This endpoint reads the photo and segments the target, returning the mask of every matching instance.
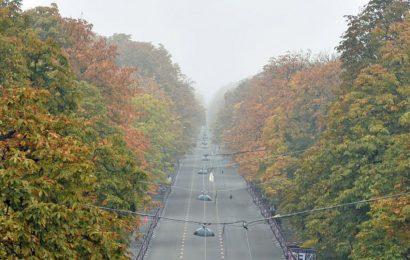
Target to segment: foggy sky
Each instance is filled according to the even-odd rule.
[[[310,50],[314,53],[323,52],[332,53],[346,27],[344,15],[357,14],[368,0],[115,0],[23,0],[24,9],[40,5],[48,5],[53,2],[57,3],[63,16],[83,18],[92,23],[96,32],[102,35],[109,36],[116,32],[130,34],[134,40],[151,42],[155,44],[162,43],[171,53],[174,61],[180,65],[183,73],[196,82],[195,86],[207,102],[216,90],[221,87],[259,72],[271,57],[290,51]]]

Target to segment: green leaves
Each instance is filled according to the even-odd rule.
[[[64,134],[60,124],[64,121],[64,127],[78,127],[65,116],[55,116],[48,114],[40,101],[44,91],[31,88],[8,88],[1,93],[8,99],[0,99],[0,107],[7,108],[0,111],[0,115],[4,123],[0,128],[0,132],[9,131],[9,126],[13,126],[14,134],[5,140],[0,142],[0,152],[2,159],[0,164],[1,202],[0,214],[3,219],[8,219],[1,228],[2,236],[6,238],[2,243],[2,254],[23,258],[31,256],[38,257],[60,257],[64,256],[81,257],[86,255],[73,245],[72,231],[77,233],[77,238],[88,235],[87,230],[101,221],[108,231],[118,224],[98,214],[90,215],[90,208],[79,208],[75,205],[93,203],[93,199],[88,194],[92,194],[96,180],[93,176],[94,164],[89,160],[90,152],[89,148],[76,137]],[[106,250],[106,245],[99,245],[94,243],[91,247]],[[78,222],[82,215],[88,215],[86,223]],[[112,246],[116,245],[106,240],[107,245]],[[21,106],[22,97],[26,106]]]
[[[148,59],[138,55],[129,60],[130,67],[121,67],[115,62],[118,57],[116,47],[108,44],[106,39],[97,36],[86,21],[61,17],[56,5],[35,8],[24,12],[20,10],[21,1],[0,1],[0,157],[0,258],[60,258],[121,259],[127,257],[127,247],[130,236],[138,227],[138,220],[90,207],[96,205],[127,210],[142,210],[150,207],[149,186],[141,182],[149,176],[160,179],[173,170],[174,159],[185,152],[201,120],[201,108],[196,102],[192,88],[166,50],[161,46],[157,48],[148,43],[139,45],[127,38],[121,39],[132,46],[128,51],[134,54],[142,52]],[[136,75],[136,64],[144,64],[145,75]],[[154,74],[158,81],[153,82]]]
[[[225,93],[225,106],[220,110],[216,124],[219,136],[233,150],[247,150],[251,147],[264,147],[267,151],[262,154],[237,156],[236,160],[241,165],[240,170],[256,183],[260,181],[271,183],[261,187],[281,213],[298,211],[349,202],[408,191],[410,168],[409,103],[410,87],[410,33],[409,2],[396,0],[371,0],[359,15],[348,17],[349,26],[338,49],[341,53],[340,61],[312,62],[310,58],[288,55],[275,59],[258,75],[241,83],[237,88]],[[408,195],[395,199],[388,199],[341,209],[319,212],[301,217],[294,217],[290,221],[298,240],[304,241],[303,245],[313,247],[318,251],[318,257],[325,259],[405,259],[410,249]]]
[[[0,83],[1,87],[0,100],[0,190],[0,256],[8,258],[108,258],[125,258],[128,229],[133,220],[127,217],[119,218],[114,214],[91,208],[85,205],[102,204],[105,198],[115,198],[107,205],[124,209],[137,209],[145,200],[145,186],[137,182],[146,176],[138,167],[135,156],[125,143],[123,132],[117,127],[112,125],[107,114],[108,106],[98,88],[85,82],[77,81],[61,48],[50,39],[40,39],[23,17],[19,9],[11,19],[9,13],[13,6],[2,2],[0,10],[2,29],[0,40],[3,43],[0,48]],[[107,144],[107,153],[99,153],[98,149],[104,149],[103,143]],[[106,161],[113,166],[108,170],[103,170]]]
[[[161,45],[155,46],[150,43],[132,41],[129,35],[119,34],[115,34],[107,39],[109,43],[115,45],[119,54],[116,58],[118,65],[130,67],[137,69],[134,75],[139,81],[142,92],[149,95],[158,100],[157,103],[163,103],[157,107],[162,110],[164,105],[168,108],[167,114],[173,115],[179,126],[171,131],[176,133],[177,137],[179,155],[182,155],[190,146],[205,118],[204,110],[197,100],[191,82],[186,76],[182,74],[178,65],[173,63],[169,52]],[[140,124],[145,122],[141,119]],[[157,143],[153,140],[152,143]]]
[[[401,165],[402,170],[409,157],[409,141],[404,139],[408,134],[408,129],[402,128],[401,117],[404,123],[408,109],[408,95],[402,95],[403,87],[408,85],[408,79],[401,71],[408,71],[407,55],[401,55],[408,52],[409,45],[395,43],[407,32],[408,22],[402,21],[400,27],[395,24],[375,24],[373,29],[377,31],[379,26],[388,26],[381,29],[392,32],[392,28],[401,28],[401,32],[396,31],[395,35],[374,50],[371,42],[360,51],[378,53],[373,61],[363,60],[360,70],[352,72],[356,76],[352,81],[345,79],[346,92],[333,104],[328,116],[329,129],[324,135],[311,159],[302,159],[301,166],[297,173],[298,177],[295,182],[295,187],[303,187],[295,197],[301,196],[301,200],[292,202],[305,209],[307,201],[310,205],[333,204],[343,201],[350,201],[403,191],[408,184],[408,172],[398,170],[397,165]],[[323,233],[312,219],[305,222],[307,230],[298,229],[308,239],[317,238],[317,232],[325,239],[317,244],[322,248],[321,254],[325,257],[333,256],[338,257],[394,259],[401,259],[408,249],[408,239],[400,233],[407,229],[405,223],[394,220],[400,215],[399,203],[408,203],[408,198],[404,197],[397,200],[386,200],[362,208],[353,215],[348,217],[343,221],[336,217],[331,217],[328,224],[330,229]],[[400,46],[401,50],[395,49],[394,54],[406,59],[401,62],[402,66],[391,66],[394,62],[386,61],[387,55],[377,55],[386,50],[383,45]],[[395,1],[384,1],[386,9],[377,11],[388,13],[393,6],[399,4]],[[343,56],[349,53],[348,49],[342,55],[345,67],[350,65],[348,60],[354,57]],[[323,195],[312,190],[322,186],[327,192]],[[383,1],[371,1],[365,12],[373,5],[382,3]],[[398,139],[405,146],[399,148]],[[390,37],[379,33],[378,37]],[[346,248],[346,241],[350,241],[350,246]],[[397,157],[391,157],[391,153],[395,153]],[[396,59],[396,55],[387,59]],[[326,156],[331,151],[332,157]],[[400,11],[394,15],[400,16]],[[402,216],[406,220],[409,216]]]

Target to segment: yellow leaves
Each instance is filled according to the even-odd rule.
[[[364,69],[360,73],[355,81],[355,87],[359,90],[364,91],[370,93],[379,93],[381,94],[392,89],[396,88],[399,84],[395,75],[389,72],[389,70],[378,64],[376,64]]]
[[[397,215],[397,219],[403,221],[408,218],[410,217],[409,213],[410,207],[410,198],[409,198],[405,196],[399,198],[391,199],[387,199],[379,201],[372,206],[372,210],[376,212],[380,210],[380,211],[385,212],[389,212],[389,211]]]
[[[407,17],[403,20],[405,21],[395,23],[390,26],[391,32],[395,34],[396,37],[387,41],[385,45],[381,49],[382,58],[386,63],[389,67],[400,69],[408,69],[409,60],[409,56],[410,28],[410,17],[407,13]]]
[[[311,239],[304,241],[301,245],[302,248],[315,248],[318,242],[318,240],[316,237],[315,239]]]
[[[48,131],[48,136],[54,138],[54,139],[58,139],[60,136],[56,133],[52,131]]]
[[[397,91],[398,93],[404,97],[406,97],[410,96],[410,85],[408,84],[404,84],[400,86],[398,86]]]
[[[370,133],[375,134],[389,134],[388,128],[386,127],[381,123],[374,122],[374,123],[370,125],[369,130]]]
[[[144,200],[144,186],[138,186],[138,192],[132,189],[138,179],[144,179],[145,175],[137,167],[134,154],[126,148],[121,130],[115,125],[108,125],[105,119],[107,115],[104,109],[110,109],[110,116],[118,116],[118,122],[123,126],[128,124],[133,115],[128,101],[136,91],[130,88],[132,69],[123,69],[115,65],[115,49],[106,45],[103,39],[94,44],[94,37],[82,22],[72,24],[76,30],[58,31],[65,25],[55,9],[52,13],[32,12],[21,18],[18,10],[6,30],[10,37],[0,36],[0,51],[5,58],[0,61],[0,67],[7,69],[0,72],[1,89],[0,108],[0,151],[2,159],[0,163],[0,179],[2,186],[0,210],[8,216],[4,219],[0,216],[0,240],[14,234],[12,247],[17,244],[22,248],[18,251],[12,249],[6,253],[8,257],[52,259],[57,258],[78,259],[96,257],[121,258],[126,248],[123,243],[126,239],[119,231],[126,231],[125,226],[129,226],[126,218],[119,219],[116,215],[80,207],[75,204],[100,203],[105,192],[120,194],[115,198],[108,198],[117,206],[132,207]],[[78,84],[59,47],[53,40],[43,41],[38,38],[31,25],[41,26],[43,22],[49,25],[41,28],[42,35],[52,38],[58,34],[56,41],[60,43],[68,38],[69,31],[79,37],[62,43],[66,46],[75,45],[78,49],[66,50],[71,63],[79,73],[79,79],[87,79],[98,83],[98,87],[104,88],[105,104],[96,88],[83,88],[80,94]],[[86,91],[89,95],[86,104],[77,111],[77,97],[83,98]],[[141,136],[127,131],[128,138],[139,141]],[[90,230],[95,239],[96,243],[89,239]],[[85,71],[80,72],[84,65],[89,65]],[[85,47],[86,38],[91,45]],[[5,255],[1,248],[0,259]],[[100,194],[96,190],[106,188]],[[0,13],[6,9],[0,6]],[[82,116],[89,116],[85,121]],[[31,24],[27,21],[36,21]]]
[[[375,97],[376,104],[382,106],[387,110],[393,111],[393,112],[398,110],[398,108],[396,104],[397,97],[391,93],[384,93],[386,94],[382,94]]]
[[[278,193],[279,192],[275,189],[271,187],[268,187],[264,189],[264,193],[267,194],[265,195],[271,198],[274,198]]]
[[[243,102],[240,102],[236,104],[235,103],[234,108],[236,110],[240,110],[242,106]]]
[[[408,127],[409,129],[410,125],[410,111],[405,113],[404,113],[400,116],[399,120],[399,124],[404,127]]]
[[[361,118],[368,117],[366,116],[370,113],[374,106],[370,104],[368,99],[360,99],[356,102],[350,105],[348,112],[348,118],[352,119]]]

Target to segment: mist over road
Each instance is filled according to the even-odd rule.
[[[214,222],[227,222],[239,220],[250,220],[261,218],[258,208],[254,205],[248,192],[244,181],[229,164],[229,159],[218,156],[210,156],[210,161],[202,161],[203,154],[219,153],[218,146],[209,144],[205,146],[198,140],[197,145],[192,152],[183,159],[175,184],[178,188],[173,189],[168,199],[164,213],[165,217],[180,219],[200,221],[205,223]],[[200,237],[192,234],[201,226],[190,223],[182,223],[161,219],[152,239],[150,248],[146,255],[146,259],[152,260],[175,259],[283,259],[281,250],[269,228],[265,223],[250,227],[247,235],[245,230],[240,224],[221,226],[223,225],[210,225],[209,228],[215,233],[215,237]],[[204,167],[213,168],[214,182],[209,182],[209,175],[197,174]],[[209,202],[197,200],[202,190],[208,191],[213,200]],[[244,188],[232,191],[224,191],[224,190]]]

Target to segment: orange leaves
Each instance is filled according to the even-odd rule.
[[[140,91],[137,86],[137,81],[132,77],[136,69],[127,67],[122,68],[116,64],[117,50],[115,46],[107,44],[106,39],[96,36],[91,30],[92,26],[83,20],[66,19],[62,19],[62,25],[67,36],[69,44],[66,50],[69,57],[70,63],[79,78],[93,84],[99,88],[103,96],[107,108],[108,116],[114,125],[118,126],[124,131],[126,143],[138,156],[142,164],[145,164],[143,154],[148,146],[148,142],[142,133],[132,128],[132,124],[138,118],[138,113],[132,103],[132,100]]]
[[[2,201],[0,207],[2,228],[0,228],[1,237],[6,237],[6,244],[2,244],[0,255],[13,258],[109,258],[122,259],[126,253],[126,226],[135,228],[128,218],[88,207],[83,205],[106,203],[110,207],[134,210],[147,202],[146,187],[139,182],[146,179],[146,174],[140,169],[140,164],[144,166],[144,156],[149,144],[143,134],[132,127],[133,121],[138,117],[131,101],[139,91],[132,76],[135,70],[116,66],[116,49],[106,44],[105,40],[97,37],[91,30],[91,25],[84,21],[61,18],[56,6],[31,9],[23,14],[18,10],[10,17],[1,17],[0,53],[4,59],[0,59],[0,175]],[[8,5],[15,4],[6,2],[0,8],[0,13],[6,11]],[[13,232],[11,240],[6,234]]]
[[[122,129],[124,130],[125,134],[125,140],[128,146],[132,149],[139,159],[139,163],[141,164],[142,169],[144,169],[147,165],[144,154],[148,149],[150,144],[149,143],[149,142],[145,137],[143,133],[131,127],[123,127]]]
[[[312,61],[309,54],[287,54],[271,60],[271,63],[264,67],[264,71],[251,79],[243,82],[235,90],[228,92],[225,96],[226,108],[226,114],[230,114],[230,122],[219,122],[225,126],[222,139],[227,142],[230,149],[236,151],[255,149],[262,147],[267,147],[273,155],[292,151],[288,148],[292,141],[304,138],[311,140],[317,137],[323,125],[321,121],[326,110],[327,105],[333,97],[333,92],[340,82],[339,76],[340,72],[340,63],[336,61],[323,62],[319,61]],[[256,159],[249,163],[243,158],[237,158],[238,162],[245,161],[240,163],[242,170],[255,172],[259,170],[257,159],[265,155],[255,153],[247,155],[248,159]]]
[[[405,196],[397,198],[381,200],[376,203],[375,202],[372,206],[372,211],[376,213],[376,215],[378,211],[389,213],[393,213],[395,216],[395,220],[402,222],[406,221],[410,216],[410,198]]]

